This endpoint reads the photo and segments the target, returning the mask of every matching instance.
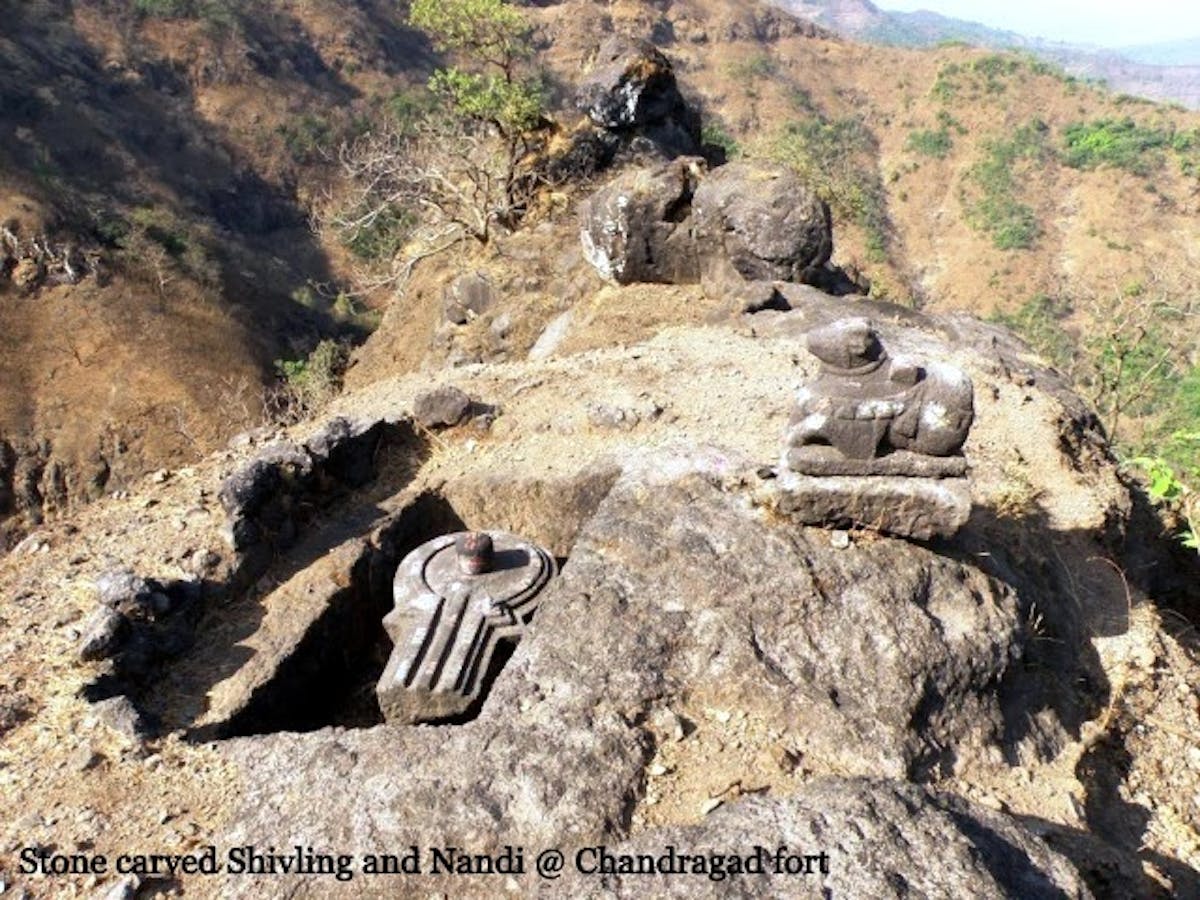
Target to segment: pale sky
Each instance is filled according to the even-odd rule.
[[[876,5],[884,9],[902,11],[927,10],[1027,35],[1075,43],[1089,43],[1104,46],[1121,46],[1200,37],[1200,3],[1195,0],[876,0]]]

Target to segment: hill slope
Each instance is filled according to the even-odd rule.
[[[466,245],[416,266],[405,293],[394,299],[354,275],[366,265],[385,272],[396,246],[378,244],[374,259],[356,259],[334,232],[308,229],[329,191],[345,190],[336,157],[339,143],[383,118],[391,102],[427,72],[437,57],[406,25],[399,4],[262,1],[238,6],[233,20],[146,18],[96,2],[31,4],[0,42],[0,58],[15,77],[5,79],[3,219],[14,225],[19,251],[0,279],[6,353],[0,435],[15,452],[0,452],[0,515],[20,507],[35,517],[117,487],[139,472],[212,448],[231,433],[258,421],[275,359],[302,356],[321,336],[361,333],[363,304],[387,305],[384,325],[349,372],[354,384],[399,370],[526,353],[550,320],[582,298],[600,310],[598,284],[565,229],[589,184],[564,185],[514,239],[544,273],[534,277],[510,260],[496,271],[514,313],[502,339],[480,322],[460,327],[441,321],[442,288],[450,274],[497,259]],[[833,203],[836,261],[878,297],[921,306],[1027,318],[1060,365],[1089,376],[1073,353],[1078,338],[1136,295],[1173,307],[1193,296],[1197,206],[1197,116],[1109,94],[1025,57],[953,47],[924,51],[853,44],[766,7],[718,0],[646,3],[577,1],[530,7],[542,60],[562,87],[553,116],[565,124],[574,116],[568,89],[590,65],[596,34],[614,31],[652,38],[675,60],[685,94],[704,109],[706,136],[731,152],[778,157],[800,168]],[[1099,151],[1081,157],[1068,146],[1069,135]],[[616,339],[633,318],[610,311]],[[82,277],[67,277],[61,261],[79,258]],[[1088,388],[1102,408],[1104,385]]]
[[[871,43],[912,47],[931,47],[956,41],[999,50],[1025,50],[1060,66],[1074,76],[1101,81],[1115,91],[1157,100],[1181,103],[1193,109],[1200,107],[1200,66],[1196,65],[1195,45],[1186,41],[1173,45],[1104,49],[1045,39],[996,28],[923,10],[912,12],[882,10],[867,0],[776,0],[780,7],[853,39]]]

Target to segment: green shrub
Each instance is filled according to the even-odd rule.
[[[333,128],[327,120],[314,114],[306,114],[279,127],[279,131],[290,154],[296,162],[312,162],[318,159],[325,148],[332,144]]]
[[[1129,118],[1121,119],[1100,119],[1085,123],[1073,123],[1062,132],[1064,145],[1062,161],[1073,168],[1092,169],[1105,164],[1141,175],[1147,175],[1163,165],[1163,149],[1171,145],[1172,137],[1167,130],[1139,125]]]
[[[988,317],[990,321],[1007,326],[1019,335],[1040,355],[1062,371],[1069,371],[1075,352],[1075,342],[1064,329],[1062,323],[1071,313],[1071,306],[1065,301],[1042,293],[1029,299],[1013,313],[995,313]]]
[[[1152,500],[1166,508],[1177,517],[1180,541],[1188,548],[1200,551],[1200,494],[1197,489],[1200,485],[1200,431],[1174,431],[1165,442],[1162,455],[1149,455],[1134,457],[1128,463],[1142,470],[1147,478],[1147,490]]]
[[[701,133],[701,140],[703,145],[711,145],[719,148],[724,152],[726,159],[731,160],[737,158],[741,153],[739,145],[735,138],[729,133],[721,122],[711,120],[704,123]]]
[[[963,198],[967,221],[971,226],[988,234],[997,248],[1004,250],[1032,248],[1041,233],[1041,227],[1034,210],[1020,199],[1018,167],[1025,161],[1043,162],[1051,155],[1046,142],[1047,126],[1038,119],[1016,129],[1009,137],[989,141],[984,144],[985,156],[967,172],[967,180],[973,192]]]
[[[936,130],[923,129],[910,132],[906,144],[906,150],[922,155],[940,159],[945,158],[953,146],[953,142],[947,129],[943,127]]]
[[[273,417],[282,422],[295,422],[329,402],[341,391],[343,375],[348,364],[350,349],[344,342],[326,339],[319,342],[307,358],[295,360],[276,360],[274,364],[279,382],[275,391],[268,399],[268,410]]]
[[[170,213],[160,208],[148,207],[139,207],[132,212],[130,218],[134,225],[141,230],[152,240],[174,257],[181,257],[187,252],[189,245],[185,227]]]
[[[366,262],[382,262],[391,260],[404,244],[417,221],[409,211],[393,205],[381,207],[376,214],[366,222],[343,234],[343,243],[356,257]]]
[[[990,54],[973,61],[970,66],[971,72],[982,79],[982,88],[989,93],[998,93],[1006,89],[1003,79],[1019,71],[1022,67],[1021,60],[1011,55],[1003,54]]]
[[[935,98],[944,103],[948,103],[956,97],[962,87],[959,78],[962,68],[958,63],[949,63],[940,67],[935,77],[934,83],[931,89],[931,93]]]
[[[947,111],[943,109],[938,111],[936,118],[939,125],[942,129],[948,131],[952,129],[960,136],[966,136],[969,130],[958,120]]]

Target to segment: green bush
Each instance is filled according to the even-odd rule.
[[[940,67],[935,77],[934,83],[931,89],[931,93],[935,98],[944,103],[948,103],[956,97],[961,88],[961,83],[958,77],[962,71],[962,67],[956,63],[949,63]]]
[[[948,103],[969,90],[971,96],[1002,93],[1006,88],[1006,79],[1022,70],[1028,63],[1020,57],[1012,54],[992,53],[965,64],[951,62],[940,66],[931,89],[932,96],[943,103]]]
[[[701,133],[702,144],[720,148],[724,152],[726,159],[731,160],[741,155],[741,150],[737,141],[726,129],[722,123],[710,120],[704,123]]]
[[[290,154],[298,162],[312,162],[319,158],[324,149],[332,144],[333,127],[325,118],[312,114],[306,114],[279,127],[279,131]]]
[[[953,146],[953,142],[947,129],[943,127],[936,130],[923,129],[910,132],[906,144],[906,149],[922,155],[940,159],[945,158]]]
[[[398,250],[403,246],[416,222],[415,217],[408,211],[393,205],[382,207],[376,215],[367,222],[355,229],[346,232],[343,236],[343,243],[356,257],[367,262],[379,262],[391,260]]]
[[[1147,490],[1152,500],[1166,508],[1177,517],[1180,541],[1187,547],[1200,552],[1200,493],[1197,489],[1200,484],[1200,431],[1176,431],[1169,435],[1162,449],[1162,455],[1148,455],[1135,457],[1129,460],[1129,464],[1141,469],[1147,477]]]
[[[942,129],[948,131],[952,129],[960,136],[965,136],[969,133],[967,128],[958,120],[947,111],[943,109],[938,111],[936,118],[939,125]]]
[[[973,61],[971,65],[971,72],[982,79],[982,89],[989,93],[999,93],[1005,89],[1004,78],[1014,74],[1022,68],[1022,62],[1019,58],[1005,54],[990,54]]]
[[[1063,131],[1064,146],[1062,159],[1065,164],[1074,168],[1091,169],[1104,165],[1116,167],[1141,175],[1147,175],[1163,165],[1163,149],[1171,145],[1173,136],[1164,129],[1138,125],[1131,118],[1119,119],[1100,119],[1085,123],[1073,123]]]
[[[1049,129],[1043,122],[1036,120],[1016,129],[1009,137],[989,141],[984,144],[985,156],[967,172],[967,180],[974,193],[964,197],[965,216],[971,226],[988,234],[997,248],[1004,250],[1032,248],[1041,233],[1041,227],[1034,210],[1020,199],[1018,167],[1025,161],[1045,162],[1051,155],[1045,139]]]
[[[268,398],[268,409],[272,416],[283,422],[294,422],[329,402],[341,391],[343,375],[348,364],[350,349],[345,342],[328,339],[320,341],[307,358],[296,360],[276,360],[274,364],[279,383],[273,396]]]
[[[1063,328],[1063,322],[1072,312],[1069,302],[1042,293],[1029,299],[1013,313],[995,313],[988,317],[990,321],[1007,326],[1019,335],[1040,355],[1062,371],[1069,371],[1076,350],[1074,341]]]

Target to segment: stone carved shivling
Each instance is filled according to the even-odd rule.
[[[504,531],[455,533],[431,540],[409,553],[400,564],[394,582],[394,608],[382,621],[395,646],[376,688],[381,709],[387,721],[408,724],[441,720],[467,712],[483,691],[499,642],[518,639],[541,600],[542,590],[557,571],[555,560],[545,550]]]
[[[922,539],[953,534],[965,522],[970,510],[965,458],[960,454],[973,420],[973,387],[967,375],[952,365],[890,357],[869,319],[850,318],[809,332],[806,346],[821,362],[820,376],[799,390],[788,428],[781,485],[783,510],[806,524],[856,525]]]

